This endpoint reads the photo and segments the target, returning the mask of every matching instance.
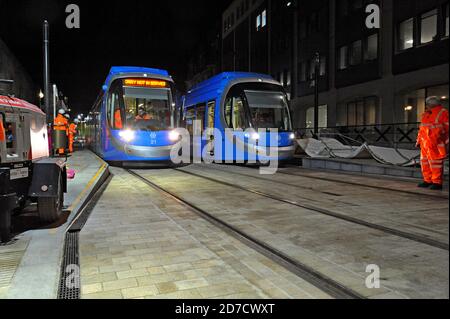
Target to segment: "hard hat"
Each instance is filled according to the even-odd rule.
[[[69,114],[65,114],[65,117],[68,119],[70,119],[70,115]]]
[[[429,106],[436,106],[441,104],[441,100],[436,96],[431,96],[426,99],[426,105]]]
[[[64,115],[66,113],[64,109],[60,109],[58,113],[62,115]]]
[[[74,121],[75,124],[79,124],[80,120],[76,119]]]

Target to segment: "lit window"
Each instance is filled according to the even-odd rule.
[[[413,18],[412,18],[400,23],[399,28],[398,45],[398,49],[401,50],[405,50],[413,47],[414,45],[414,33],[413,22],[414,22]]]
[[[362,53],[362,42],[363,41],[359,40],[353,43],[351,47],[350,58],[350,65],[357,65],[361,63]]]
[[[258,32],[261,27],[261,15],[258,15],[256,19],[256,29]]]
[[[437,22],[438,20],[437,9],[426,13],[421,16],[421,42],[422,44],[432,42],[436,36],[437,34]]]
[[[313,60],[311,60],[309,66],[310,64],[309,73],[309,78],[310,80],[314,80],[315,78],[315,61]]]
[[[370,61],[374,60],[378,58],[378,34],[374,34],[374,35],[368,37],[365,49],[365,57],[364,57],[366,61]]]
[[[324,76],[326,73],[326,58],[325,56],[321,56],[320,59],[320,76]]]
[[[286,86],[288,86],[288,88],[291,84],[291,73],[290,71],[286,71]]]
[[[267,13],[265,9],[262,13],[262,18],[261,27],[265,27],[267,24]]]
[[[348,66],[347,61],[348,51],[348,47],[346,46],[344,46],[339,49],[339,69],[342,70],[347,68]]]

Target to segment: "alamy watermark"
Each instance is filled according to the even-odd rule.
[[[366,267],[366,273],[367,273],[371,274],[366,278],[366,282],[365,283],[367,288],[370,289],[380,289],[381,285],[380,280],[381,276],[380,278],[381,271],[379,266],[375,264],[371,264]]]
[[[66,8],[65,12],[69,14],[67,17],[65,22],[68,29],[80,29],[81,25],[80,9],[78,5],[74,4],[69,4]]]
[[[378,5],[374,4],[369,4],[366,8],[366,13],[370,14],[366,17],[366,20],[365,22],[368,29],[380,29],[381,25],[381,21],[380,8]]]

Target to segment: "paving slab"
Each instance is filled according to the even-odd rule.
[[[0,283],[0,298],[11,299],[56,299],[60,273],[62,250],[64,245],[65,233],[67,228],[86,202],[91,194],[99,185],[108,173],[108,165],[90,151],[77,151],[68,160],[68,167],[76,171],[76,179],[68,181],[68,192],[65,196],[66,213],[65,218],[58,226],[42,227],[34,230],[30,230],[18,235],[10,245],[0,246],[0,278],[6,273],[13,273],[5,283]],[[12,252],[18,254],[17,262],[11,267],[4,271],[2,257]]]
[[[123,170],[115,168],[111,170],[114,176],[80,234],[80,249],[82,292],[82,298],[88,299],[157,298],[195,299],[237,296],[256,298],[328,298],[331,297],[243,244],[203,219],[180,203],[152,188]],[[239,254],[222,257],[225,251],[241,252]],[[112,271],[106,274],[100,274],[101,270]],[[267,267],[270,265],[270,273],[264,272]],[[285,287],[278,286],[280,281]],[[160,170],[164,173],[171,170]],[[155,170],[147,170],[151,174]]]
[[[449,298],[449,257],[448,250],[439,248],[323,214],[312,210],[277,201],[237,188],[177,171],[137,171],[148,179],[231,225],[293,258],[367,297],[395,294],[402,298]],[[255,169],[232,167],[229,172],[212,171],[206,166],[193,165],[182,169],[190,172],[302,203],[314,202],[314,206],[325,208],[375,223],[415,233],[448,243],[448,202],[446,198],[420,196],[382,189],[367,188],[314,178],[312,172],[307,178],[287,174],[272,176],[273,182],[234,174],[230,171],[244,171],[248,174],[258,174]],[[377,264],[381,270],[381,288],[375,291],[366,288],[367,266]],[[227,253],[235,258],[241,258],[239,250],[227,249]],[[258,271],[258,275],[267,276],[270,271],[262,266]],[[396,181],[400,188],[403,182]],[[275,280],[276,285],[283,284]]]

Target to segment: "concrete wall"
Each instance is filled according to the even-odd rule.
[[[37,97],[38,93],[37,88],[29,75],[20,63],[2,40],[0,38],[0,79],[15,80],[13,85],[4,84],[0,83],[0,94],[11,94],[17,97],[28,101],[35,104],[39,102]]]

